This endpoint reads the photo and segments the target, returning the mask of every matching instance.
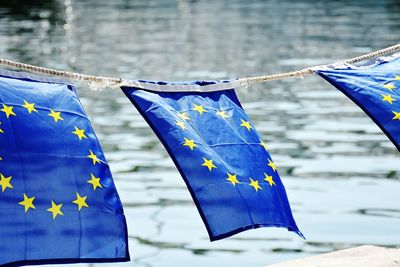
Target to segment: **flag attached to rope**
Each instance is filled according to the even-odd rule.
[[[335,67],[323,67],[319,69],[314,69],[314,71],[341,91],[355,103],[377,124],[393,143],[400,152],[400,54],[397,54],[390,58],[386,58],[378,59],[376,63],[368,66],[356,67],[349,66]]]
[[[281,227],[293,231],[302,236],[293,218],[285,190],[277,171],[277,167],[268,153],[266,144],[262,141],[240,104],[233,89],[206,93],[170,92],[152,92],[129,87],[123,87],[124,92],[146,120],[166,148],[183,178],[189,190],[208,231],[211,241],[224,238],[246,230],[261,227]],[[214,82],[195,82],[191,84],[171,84],[160,82],[141,82],[143,86],[156,87],[160,89],[183,88],[209,86]],[[218,82],[217,86],[224,82]]]
[[[35,264],[48,264],[84,262],[113,262],[129,260],[127,241],[126,223],[121,203],[113,182],[111,174],[98,140],[75,92],[72,86],[49,79],[20,73],[1,71],[0,76],[0,265],[14,266]]]

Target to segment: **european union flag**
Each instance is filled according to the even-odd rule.
[[[272,226],[286,228],[302,236],[294,221],[284,187],[277,172],[277,167],[267,151],[267,146],[261,139],[240,104],[233,89],[206,93],[170,92],[152,92],[136,88],[122,87],[125,93],[146,120],[166,148],[183,178],[189,190],[208,231],[211,241],[224,238],[249,229]],[[140,81],[143,87],[157,87],[164,90],[182,88],[209,86],[214,82],[194,82],[190,85],[147,82]],[[224,82],[220,81],[216,86]]]
[[[342,92],[361,108],[382,130],[386,134],[400,152],[400,54],[396,54],[389,58],[384,58],[378,59],[376,63],[366,66],[356,67],[352,66],[332,67],[325,67],[313,70],[333,85]]]
[[[109,262],[129,260],[127,241],[126,223],[120,200],[114,185],[110,171],[97,138],[77,96],[72,85],[49,79],[22,73],[0,71],[0,235],[0,265],[14,266],[35,264],[89,262]]]

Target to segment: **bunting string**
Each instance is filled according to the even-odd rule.
[[[295,71],[274,74],[270,75],[241,78],[231,81],[217,82],[213,84],[204,85],[192,84],[177,84],[165,86],[165,84],[149,83],[137,80],[129,80],[120,78],[89,75],[73,72],[59,70],[27,64],[6,59],[0,59],[0,65],[40,74],[60,77],[66,79],[86,82],[91,89],[102,89],[108,87],[119,87],[124,86],[135,87],[153,91],[166,91],[173,92],[194,91],[205,92],[222,90],[252,85],[275,80],[281,80],[291,78],[302,78],[306,76],[314,74],[313,69],[322,66],[314,66]],[[335,65],[340,64],[345,65],[349,65],[394,53],[400,51],[400,43],[395,45],[363,55],[337,62],[332,64],[322,65],[323,66]]]

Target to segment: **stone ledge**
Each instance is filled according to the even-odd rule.
[[[361,246],[320,255],[298,259],[271,265],[267,265],[270,267],[338,267],[336,266],[345,267],[400,267],[400,249],[387,248],[369,245]]]

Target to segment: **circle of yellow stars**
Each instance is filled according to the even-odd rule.
[[[252,177],[248,177],[248,182],[239,181],[237,174],[227,172],[226,175],[225,180],[234,186],[238,184],[247,184],[253,188],[257,192],[263,189],[260,185],[259,179],[253,179]],[[205,113],[210,113],[214,112],[217,117],[224,120],[231,118],[229,112],[222,110],[217,110],[207,109],[202,105],[194,104],[193,102],[192,110],[201,117]],[[175,122],[176,127],[184,132],[192,127],[188,123],[191,119],[188,112],[177,112]],[[201,145],[195,142],[197,141],[186,136],[184,136],[181,144],[183,147],[187,147],[190,151],[193,151]],[[204,167],[210,172],[218,168],[215,163],[211,158],[202,157],[201,167]],[[248,121],[244,119],[240,119],[239,128],[243,128],[246,132],[250,132],[254,130],[252,124]],[[272,175],[268,175],[265,171],[262,180],[271,187],[276,185]],[[268,158],[266,163],[266,167],[269,168],[272,173],[277,173],[277,169],[276,166],[272,160]],[[264,148],[265,151],[267,151],[267,145],[260,139],[259,145]]]
[[[400,75],[395,75],[389,80],[391,81],[381,84],[382,87],[387,90],[387,92],[382,94],[380,94],[381,98],[382,101],[387,103],[390,107],[393,106],[393,103],[397,103],[399,101],[398,94],[399,96],[398,87],[400,79]],[[400,121],[400,108],[396,110],[391,110],[392,114],[389,116],[392,116],[392,120],[395,120]],[[396,95],[395,97],[393,96]]]
[[[39,112],[35,103],[31,103],[24,99],[24,103],[19,105],[8,105],[5,103],[1,103],[0,114],[2,111],[7,119],[12,119],[12,117],[17,115],[14,111],[14,106],[19,106],[25,109],[27,113],[32,115],[35,113]],[[23,198],[18,204],[24,208],[24,212],[27,213],[31,210],[36,209],[35,203],[36,197],[23,192]],[[6,193],[6,190],[10,190],[14,189],[12,182],[13,177],[0,173],[0,181],[1,193]],[[53,221],[58,216],[63,216],[62,207],[64,203],[57,203],[51,199],[51,206],[46,210],[52,214]],[[82,196],[76,191],[76,199],[70,202],[77,205],[78,211],[80,211],[84,208],[89,208],[87,201],[87,196]],[[103,188],[100,177],[96,177],[93,173],[90,173],[90,179],[86,182],[92,185],[94,191],[99,188]],[[61,111],[56,111],[50,108],[50,111],[47,115],[53,119],[54,123],[59,123],[60,121],[64,121]],[[76,135],[77,140],[81,141],[88,138],[85,133],[85,129],[82,129],[74,125],[74,130],[70,133]],[[101,163],[103,163],[91,149],[86,157],[91,160],[94,165]],[[3,129],[0,128],[0,133],[4,133]],[[1,156],[0,160],[4,160]]]

